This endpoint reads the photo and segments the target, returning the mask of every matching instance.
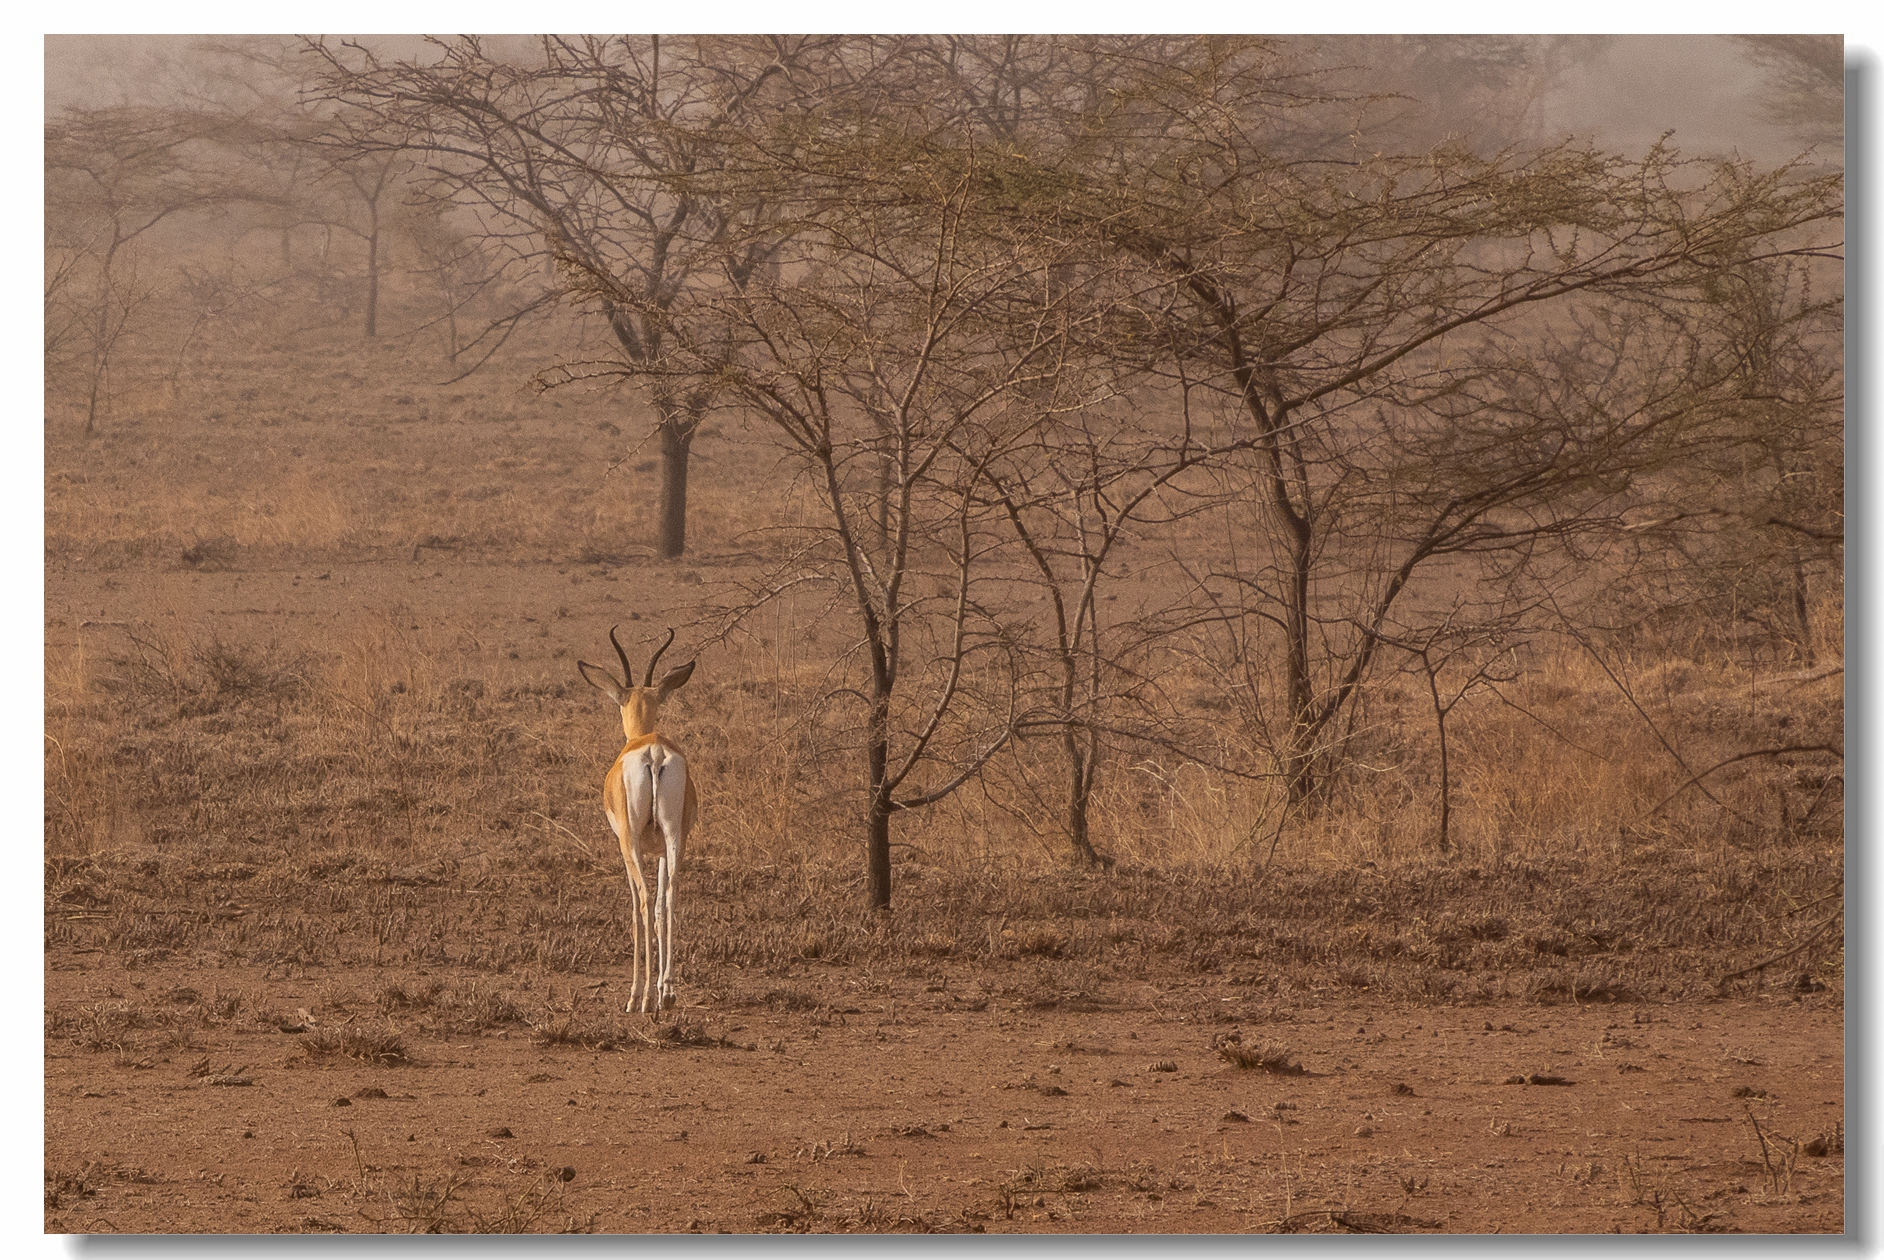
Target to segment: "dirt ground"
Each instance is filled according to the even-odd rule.
[[[318,1061],[302,1049],[310,1035],[368,1009],[377,986],[450,978],[341,968],[288,977],[166,966],[129,970],[92,957],[53,958],[47,994],[54,1007],[149,993],[180,1001],[234,985],[306,1022],[199,1036],[188,1048],[128,1064],[49,1042],[46,1101],[49,1232],[237,1232],[505,1228],[617,1231],[912,1230],[1137,1232],[1340,1231],[1380,1232],[1839,1231],[1843,1158],[1785,1151],[1775,1134],[1832,1134],[1842,1115],[1842,1013],[1810,998],[1541,1008],[1411,1008],[1310,1000],[1230,1029],[1171,1012],[1211,1002],[1225,986],[1131,986],[1109,1010],[1032,1012],[957,996],[970,978],[948,971],[925,984],[890,984],[847,1003],[855,968],[817,977],[834,1004],[800,1013],[696,1005],[627,1022],[650,1038],[607,1049],[550,1044],[513,1029],[467,1038],[427,1035],[423,1020],[398,1020],[406,1055],[396,1062]],[[1299,1074],[1236,1068],[1212,1046],[1226,1036],[1281,1045]],[[622,980],[577,981],[596,1004],[618,1002]],[[694,1045],[661,1039],[660,1028],[687,1030]]]
[[[738,859],[709,843],[694,923],[712,923],[714,955],[691,959],[682,917],[682,1008],[659,1018],[623,1015],[625,888],[618,869],[554,867],[531,883],[430,877],[389,869],[339,871],[328,886],[262,845],[250,865],[207,867],[154,841],[47,891],[46,1230],[71,1233],[409,1231],[1839,1232],[1843,1218],[1843,994],[1790,972],[1717,999],[1705,977],[1668,985],[1687,963],[1590,931],[1607,956],[1635,968],[1591,1004],[1586,985],[1480,988],[1493,997],[1386,1000],[1348,986],[1147,951],[1119,963],[1058,961],[1061,943],[976,959],[954,945],[877,962],[868,951],[818,958],[786,920],[744,964],[737,933],[762,893],[724,874]],[[399,611],[458,649],[464,673],[526,680],[572,670],[621,613],[608,573],[579,565],[485,566],[428,558],[294,572],[54,573],[48,589],[48,642],[107,633],[109,622],[214,619],[256,640],[342,637],[366,612]],[[518,960],[560,932],[577,961],[532,965]],[[557,588],[587,581],[578,616],[553,617]],[[228,933],[242,922],[277,933],[268,949]],[[921,907],[925,884],[904,879],[901,915]],[[480,915],[476,948],[447,948]]]

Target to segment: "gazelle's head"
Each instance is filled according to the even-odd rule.
[[[611,627],[609,637],[622,666],[624,677],[620,682],[603,668],[583,661],[576,662],[583,677],[619,705],[626,738],[631,741],[655,730],[661,706],[666,697],[686,683],[692,674],[696,662],[690,661],[668,671],[658,684],[653,683],[655,668],[662,654],[675,638],[675,629],[669,628],[666,639],[651,658],[643,677],[649,685],[634,687],[634,672],[625,651],[616,636],[617,627]]]

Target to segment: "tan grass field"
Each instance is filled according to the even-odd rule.
[[[671,624],[699,643],[710,607],[781,552],[772,530],[806,508],[779,455],[729,415],[695,447],[689,556],[652,559],[654,457],[634,447],[648,417],[624,400],[524,387],[529,350],[453,386],[433,356],[312,338],[296,347],[131,365],[97,438],[54,409],[46,440],[46,1229],[56,1232],[520,1230],[1839,1231],[1843,1221],[1843,761],[1805,754],[1751,758],[1690,779],[1751,747],[1842,745],[1842,592],[1819,593],[1817,664],[1723,647],[1699,627],[1603,648],[1537,647],[1505,698],[1472,697],[1451,715],[1452,852],[1434,847],[1438,788],[1423,681],[1383,672],[1369,701],[1365,755],[1324,809],[1283,825],[1272,789],[1139,749],[1106,764],[1094,808],[1102,871],[1071,866],[1040,753],[1024,745],[972,788],[897,822],[894,910],[864,911],[861,773],[817,703],[842,672],[843,625],[809,596],[769,607],[744,635],[708,645],[664,723],[694,757],[703,809],[680,892],[680,1010],[627,1016],[628,888],[598,798],[621,728],[574,662],[609,659],[608,628],[644,645]],[[1127,592],[1156,593],[1172,572],[1143,544]],[[1206,525],[1161,546],[1209,546]]]

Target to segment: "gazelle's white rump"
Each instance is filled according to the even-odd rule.
[[[652,824],[678,859],[679,842],[684,838],[683,824],[688,770],[685,756],[670,746],[653,742],[622,757],[621,771],[627,803],[630,835],[637,844],[651,840],[649,828]]]

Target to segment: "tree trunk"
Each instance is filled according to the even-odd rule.
[[[661,457],[661,491],[659,511],[658,553],[662,559],[678,559],[685,551],[688,475],[691,444],[698,420],[684,420],[679,414],[663,409],[663,417],[659,429]]]
[[[1100,865],[1100,858],[1090,842],[1090,801],[1094,777],[1092,760],[1080,745],[1074,730],[1069,726],[1063,729],[1063,739],[1069,767],[1069,791],[1067,813],[1069,838],[1078,859],[1084,866],[1093,867]]]
[[[887,777],[888,749],[886,734],[887,714],[885,710],[881,725],[873,713],[869,749],[869,797],[867,809],[867,831],[868,905],[871,910],[888,910],[891,899],[891,872],[889,840],[891,804],[886,782]]]
[[[1791,571],[1792,601],[1798,630],[1800,650],[1805,664],[1809,669],[1817,664],[1810,613],[1808,581],[1804,563],[1799,549],[1795,548],[1792,555]]]
[[[1438,849],[1442,854],[1451,852],[1450,831],[1450,795],[1449,750],[1446,724],[1450,706],[1442,703],[1437,685],[1437,677],[1429,658],[1424,662],[1435,711],[1439,758],[1440,795],[1438,825]]]
[[[1310,629],[1308,613],[1311,532],[1307,519],[1294,511],[1279,476],[1271,484],[1276,514],[1289,534],[1287,587],[1285,597],[1284,619],[1290,728],[1282,759],[1290,806],[1301,806],[1313,793],[1317,785],[1314,745],[1316,741],[1313,682],[1310,670]]]
[[[1440,802],[1438,826],[1438,848],[1441,853],[1451,853],[1450,830],[1450,785],[1448,745],[1444,711],[1438,718],[1438,733],[1440,764],[1439,770],[1440,782]]]
[[[1309,588],[1313,553],[1313,503],[1301,461],[1288,434],[1289,418],[1286,412],[1272,412],[1262,396],[1255,367],[1247,359],[1235,329],[1233,314],[1218,304],[1215,312],[1230,338],[1230,352],[1245,408],[1264,434],[1260,474],[1267,511],[1283,533],[1286,547],[1282,621],[1285,638],[1285,665],[1290,723],[1285,746],[1279,754],[1291,809],[1309,800],[1317,786],[1315,744],[1319,735],[1310,662]],[[1291,466],[1301,491],[1299,508],[1290,495]]]
[[[103,386],[113,346],[122,327],[114,331],[111,324],[115,258],[121,242],[115,237],[103,254],[100,271],[100,292],[93,344],[86,419],[84,435],[90,437],[95,433]]]
[[[379,234],[376,225],[368,237],[368,254],[367,293],[364,336],[369,339],[377,338],[377,308],[379,289],[379,267],[378,256]]]

